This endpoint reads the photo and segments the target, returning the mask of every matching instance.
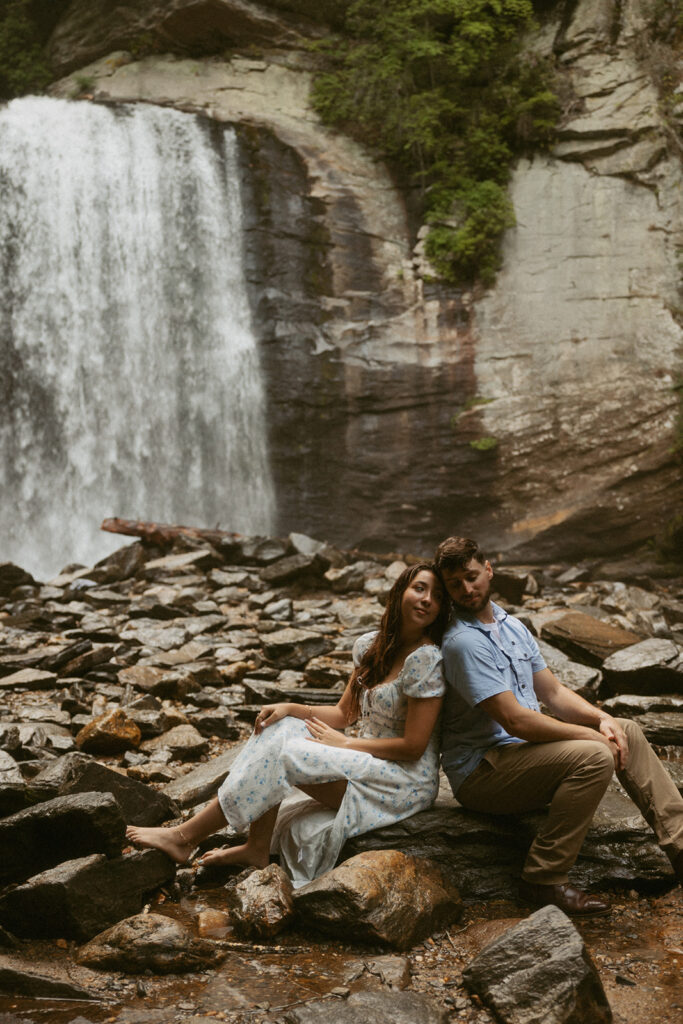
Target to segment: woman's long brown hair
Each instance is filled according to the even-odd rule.
[[[443,589],[443,598],[439,612],[434,622],[424,632],[435,644],[440,645],[446,627],[448,623],[450,603],[441,575],[432,562],[424,562],[406,568],[395,582],[389,594],[378,632],[351,675],[351,694],[352,700],[350,712],[351,720],[358,714],[364,692],[375,687],[387,677],[395,660],[400,647],[402,618],[401,609],[403,595],[416,576],[422,571],[428,571],[433,574]]]

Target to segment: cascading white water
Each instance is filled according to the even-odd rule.
[[[267,454],[263,392],[246,291],[242,256],[241,207],[234,133],[178,111],[150,106],[109,107],[45,98],[24,98],[0,110],[0,350],[2,363],[0,425],[0,560],[12,560],[43,578],[74,560],[90,564],[126,541],[98,532],[101,519],[111,515],[220,527],[246,533],[269,532],[274,514],[274,495]]]

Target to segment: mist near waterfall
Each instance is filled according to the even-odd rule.
[[[247,297],[242,252],[242,214],[235,133],[189,114],[150,105],[108,106],[31,96],[11,102],[0,111],[0,357],[2,361],[0,419],[0,560],[11,560],[44,579],[72,561],[90,564],[126,541],[98,531],[102,518],[115,516],[215,526],[244,533],[270,532],[274,517],[274,493],[268,459],[264,402],[257,350]]]

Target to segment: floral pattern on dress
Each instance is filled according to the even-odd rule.
[[[259,735],[253,734],[234,763],[217,795],[227,822],[240,831],[272,807],[282,802],[271,849],[279,855],[296,888],[332,869],[346,839],[401,820],[431,805],[438,791],[438,722],[425,751],[417,761],[387,761],[365,752],[312,743],[303,720],[287,717],[268,727]],[[410,653],[397,677],[366,692],[362,698],[360,733],[362,737],[385,738],[403,735],[409,698],[441,697],[445,691],[441,653],[438,647],[428,643]],[[296,789],[297,785],[321,783],[347,779],[346,793],[337,812],[325,807]],[[376,633],[367,633],[357,639],[352,653],[357,666]]]

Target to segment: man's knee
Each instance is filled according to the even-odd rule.
[[[580,766],[602,777],[607,781],[611,778],[615,768],[614,755],[604,742],[597,740],[586,740],[584,741],[577,741],[580,745]]]

